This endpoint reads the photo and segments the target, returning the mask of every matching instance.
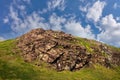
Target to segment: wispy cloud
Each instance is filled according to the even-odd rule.
[[[87,12],[91,4],[92,3],[87,2],[85,6],[80,5],[79,8],[79,10],[83,12]],[[84,3],[84,0],[80,1],[83,3]]]
[[[34,11],[30,14],[29,15],[25,14],[27,13],[25,8],[24,6],[20,7],[22,6],[17,3],[18,2],[15,3],[14,1],[14,4],[11,4],[10,8],[9,11],[10,9],[9,19],[11,20],[11,24],[9,25],[11,25],[11,29],[17,34],[21,34],[20,35],[32,29],[37,28],[42,28],[47,29],[48,27],[49,26],[45,23],[44,22],[44,18],[40,16],[38,12]],[[19,12],[18,12],[19,7],[21,9],[23,9]],[[22,18],[20,18],[21,15]],[[18,9],[16,9],[17,7]]]
[[[5,24],[9,22],[9,18],[7,17],[6,16],[3,20],[4,25]]]
[[[10,18],[12,22],[11,23],[11,28],[15,33],[16,34],[20,35],[32,29],[39,28],[50,29],[54,30],[58,30],[66,32],[72,34],[76,36],[81,36],[81,37],[94,39],[94,33],[93,35],[91,27],[90,25],[83,27],[80,23],[80,22],[75,19],[75,15],[73,16],[69,16],[69,18],[66,18],[65,15],[59,16],[55,13],[53,13],[53,14],[49,16],[49,20],[47,22],[44,17],[41,17],[39,11],[37,12],[38,11],[33,11],[31,14],[27,15],[26,9],[24,5],[22,6],[17,4],[17,2],[13,4],[12,3],[10,7],[10,11],[9,18]],[[57,8],[63,9],[64,0],[53,0],[50,4],[49,2],[49,7],[52,6],[51,10],[52,9]],[[18,10],[15,9],[17,8],[21,10],[20,14],[19,12],[18,14]],[[23,18],[18,17],[20,16]],[[55,4],[54,6],[52,5]]]
[[[5,39],[8,35],[11,35],[15,37],[18,36],[22,35],[22,34],[27,32],[32,29],[39,28],[49,29],[56,30],[65,31],[63,32],[69,33],[73,35],[91,39],[96,39],[113,45],[120,46],[120,37],[119,39],[120,30],[119,25],[120,27],[120,18],[115,16],[112,15],[114,14],[106,15],[104,14],[105,17],[102,16],[102,14],[107,3],[103,0],[102,1],[100,0],[94,1],[96,0],[91,0],[92,2],[84,0],[78,0],[82,3],[79,4],[81,5],[75,5],[80,10],[81,14],[85,14],[82,17],[87,21],[81,21],[77,18],[82,18],[77,15],[76,16],[76,12],[73,12],[69,13],[69,9],[67,9],[69,2],[68,4],[67,0],[47,0],[49,1],[45,3],[48,5],[41,10],[35,10],[29,13],[28,12],[27,8],[28,10],[29,5],[32,5],[31,0],[22,0],[20,3],[20,0],[16,1],[17,0],[13,0],[13,1],[9,7],[9,13],[8,15],[4,17],[3,22],[4,24],[8,24],[12,30],[11,33],[7,34],[7,36],[5,35],[4,34]],[[96,31],[93,32],[93,27],[99,28],[98,29],[100,33],[96,34],[95,33]],[[118,3],[115,3],[113,7],[115,9],[119,7]],[[64,13],[65,10],[68,10],[68,14],[67,12]],[[59,14],[59,11],[62,12],[62,16],[61,13]],[[0,39],[4,39],[3,37],[0,37]],[[93,26],[90,24],[94,24],[94,26]],[[97,34],[97,38],[95,37]],[[83,5],[80,4],[84,3]],[[77,10],[76,8],[75,10]],[[56,12],[57,10],[58,12]],[[78,11],[77,13],[79,13]],[[47,14],[47,18],[46,16]],[[70,3],[71,5],[71,2]]]
[[[31,2],[31,0],[23,0],[23,1],[28,3],[29,5]]]
[[[54,10],[56,8],[63,11],[65,8],[65,0],[52,0],[48,2],[48,9],[50,10]]]
[[[88,12],[86,16],[87,18],[94,21],[95,22],[99,21],[99,20],[102,15],[103,10],[106,4],[106,2],[102,1],[98,1],[100,0],[96,1],[93,5],[93,6],[88,9]]]
[[[20,5],[17,7],[21,10],[25,10],[26,7],[24,5]]]
[[[115,9],[120,8],[120,5],[118,3],[114,3],[113,8]]]
[[[52,11],[56,9],[61,10],[59,11],[64,11],[66,7],[65,3],[66,5],[66,1],[64,0],[49,0],[47,3],[47,7],[42,9],[43,10],[39,11],[40,14],[44,14],[50,11]]]
[[[51,29],[54,30],[62,30],[63,24],[65,24],[66,20],[66,18],[57,16],[54,12],[50,17],[49,20],[49,24],[51,25]]]

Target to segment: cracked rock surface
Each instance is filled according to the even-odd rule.
[[[25,62],[32,62],[36,61],[39,63],[37,64],[38,66],[41,61],[44,62],[45,62],[49,64],[55,69],[59,71],[68,70],[72,71],[81,69],[82,68],[87,65],[91,64],[92,63],[98,63],[107,67],[111,67],[110,66],[111,63],[115,64],[120,65],[120,56],[119,52],[112,51],[105,46],[106,45],[100,45],[102,44],[98,42],[94,42],[96,46],[91,45],[90,49],[91,48],[93,53],[88,53],[86,47],[79,44],[78,45],[79,40],[78,42],[75,37],[69,34],[67,34],[63,32],[58,31],[46,30],[39,28],[40,29],[36,29],[32,30],[29,32],[18,38],[17,39],[17,46],[21,51],[20,55],[23,57]],[[105,54],[107,55],[107,57],[102,55]]]
[[[48,63],[53,66],[53,67],[59,71],[66,70],[70,70],[70,71],[79,69],[83,67],[89,63],[91,56],[91,55],[86,53],[86,48],[80,46],[72,43],[73,42],[75,41],[74,37],[69,34],[66,34],[63,32],[48,30],[39,29],[35,29],[24,35],[19,38],[18,37],[18,42],[17,46],[19,47],[22,52],[21,54],[26,62],[31,62],[35,60],[40,60]]]

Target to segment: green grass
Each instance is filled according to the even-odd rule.
[[[3,80],[34,80],[37,78],[34,76],[37,76],[37,72],[39,71],[35,70],[34,71],[33,65],[31,65],[27,63],[24,62],[19,56],[19,55],[14,53],[13,50],[15,47],[15,41],[13,40],[6,40],[8,41],[0,42],[0,79]]]
[[[25,63],[21,57],[20,58],[19,53],[14,53],[15,44],[15,40],[6,40],[8,41],[0,42],[0,80],[120,80],[120,67],[115,67],[115,69],[109,69],[102,66],[98,64],[94,65],[94,67],[84,68],[78,71],[73,72],[67,71],[58,72],[53,69],[52,69],[45,67],[47,65],[43,65],[40,67],[38,67],[34,65],[29,63]]]
[[[87,50],[87,52],[92,53],[93,53],[93,51],[91,47],[91,46],[95,46],[95,44],[90,42],[91,41],[84,38],[76,37],[76,40],[79,42],[77,44],[84,46]]]
[[[43,70],[43,73],[45,74],[41,74],[42,78],[42,80],[119,80],[120,78],[119,74],[115,71],[110,69],[108,69],[104,67],[99,65],[95,65],[95,68],[84,68],[78,71],[74,72],[65,71],[61,72],[51,71],[53,70]],[[49,71],[49,73],[47,72]],[[44,76],[45,75],[47,76]]]

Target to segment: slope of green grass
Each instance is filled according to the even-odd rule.
[[[120,67],[116,67],[115,69],[108,69],[98,64],[94,65],[94,67],[88,68],[84,68],[78,71],[73,72],[67,71],[58,72],[52,69],[48,68],[47,69],[44,65],[40,67],[38,67],[34,65],[29,63],[25,63],[19,55],[17,52],[16,55],[13,51],[15,47],[15,40],[6,40],[8,41],[0,42],[0,80],[120,80]]]
[[[36,78],[37,75],[38,77],[37,72],[39,71],[35,70],[37,68],[35,68],[31,65],[27,63],[26,63],[20,58],[18,54],[14,54],[13,51],[13,50],[15,46],[15,41],[13,40],[6,40],[8,41],[0,42],[0,79],[3,80],[35,80]]]

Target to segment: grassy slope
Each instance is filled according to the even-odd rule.
[[[97,64],[93,67],[95,68],[84,68],[78,71],[74,72],[65,71],[61,72],[57,72],[54,70],[43,67],[45,66],[44,64],[42,67],[38,67],[28,63],[25,63],[22,59],[18,54],[14,54],[13,51],[14,46],[15,48],[15,40],[6,40],[8,41],[0,42],[0,80],[120,80],[120,67],[117,67],[117,68],[113,70],[114,69],[108,69],[104,67]],[[83,42],[84,45],[87,42]],[[89,46],[87,43],[86,45],[89,47]]]

